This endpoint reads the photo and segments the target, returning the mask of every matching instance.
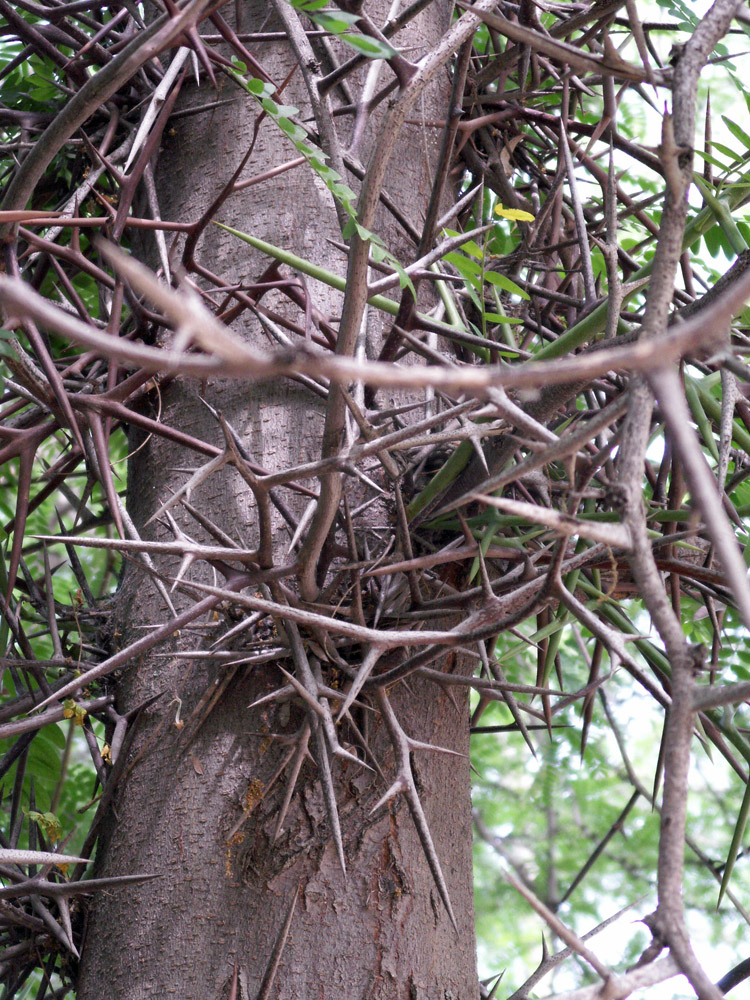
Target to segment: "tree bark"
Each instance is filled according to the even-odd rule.
[[[305,759],[281,835],[271,842],[290,771],[271,784],[305,715],[293,700],[247,707],[285,682],[276,663],[239,669],[197,733],[202,700],[225,676],[221,665],[159,654],[132,665],[116,682],[117,705],[122,713],[158,693],[162,695],[139,722],[97,858],[97,876],[153,871],[162,877],[136,888],[98,895],[91,903],[79,981],[79,999],[138,1000],[172,995],[197,1000],[296,997],[470,1000],[477,996],[473,925],[469,764],[467,757],[418,752],[411,763],[459,926],[455,932],[432,879],[407,803],[400,797],[370,814],[395,775],[396,763],[383,723],[374,712],[359,713],[384,777],[346,760],[332,762],[347,868],[345,876],[337,858],[315,764]],[[325,403],[300,384],[289,381],[259,385],[225,381],[202,385],[177,380],[162,389],[160,420],[222,448],[222,431],[202,399],[228,418],[254,463],[271,472],[319,457]],[[185,84],[178,109],[236,97],[231,105],[172,120],[163,139],[156,186],[163,218],[193,222],[212,200],[248,148],[258,108],[227,83],[217,93]],[[325,240],[341,240],[332,198],[306,164],[231,197],[216,218],[343,274],[345,258]],[[162,439],[133,436],[128,488],[128,510],[144,538],[172,538],[168,524],[148,519],[204,458]],[[417,681],[388,693],[408,736],[466,754],[468,750],[467,704],[449,700],[440,688]],[[436,128],[410,126],[388,172],[387,189],[418,230],[422,223],[441,135]],[[236,471],[227,467],[197,488],[190,502],[228,533],[252,546],[258,542],[256,500]],[[113,640],[121,645],[169,616],[148,576],[128,562],[113,619]],[[209,226],[197,252],[202,263],[230,282],[256,281],[269,262],[216,226]],[[243,177],[253,176],[298,154],[267,118]],[[205,649],[234,623],[232,609],[222,609],[174,637],[172,650]],[[411,27],[412,59],[429,50],[446,30],[449,4],[432,4]],[[297,61],[287,43],[261,43],[255,54],[279,84]],[[419,109],[426,120],[446,118],[451,84],[446,72]],[[333,318],[340,313],[341,295],[308,278],[307,285],[316,307]],[[243,11],[243,31],[279,29],[265,4],[251,4]],[[308,118],[309,103],[298,71],[282,95]],[[406,238],[386,212],[381,212],[378,230],[395,253]],[[274,521],[274,562],[284,563],[291,536],[286,523]],[[201,540],[209,537],[180,507],[172,512],[182,529]],[[310,500],[284,489],[279,494],[297,518]],[[383,332],[370,315],[366,338],[377,351]],[[373,507],[372,529],[394,514],[389,504]],[[295,316],[277,292],[262,300]],[[261,343],[262,331],[246,323],[243,335]],[[164,560],[159,569],[173,576],[179,563]],[[367,5],[371,18],[385,20],[382,7]],[[178,610],[191,600],[174,591]],[[185,727],[175,727],[178,704]],[[351,479],[354,502],[362,489]]]

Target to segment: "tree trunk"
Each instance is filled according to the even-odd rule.
[[[396,760],[382,720],[373,710],[357,714],[383,775],[340,757],[332,762],[347,874],[338,860],[316,766],[305,758],[283,828],[274,844],[275,823],[289,782],[291,764],[273,781],[306,717],[297,701],[272,701],[251,709],[247,706],[286,683],[277,662],[237,670],[211,711],[204,716],[205,698],[223,681],[227,667],[163,654],[167,651],[206,649],[239,620],[232,608],[222,608],[183,630],[166,647],[130,666],[117,683],[117,707],[122,713],[158,693],[162,697],[141,716],[103,838],[96,875],[154,872],[161,877],[145,885],[98,895],[91,903],[79,982],[79,1000],[136,1000],[173,995],[188,1000],[261,997],[380,998],[467,1000],[478,995],[474,951],[468,758],[418,751],[410,759],[458,925],[456,932],[437,890],[406,801],[400,796],[370,813],[396,774]],[[177,379],[161,390],[161,421],[222,448],[222,428],[201,400],[222,413],[237,432],[252,462],[271,472],[320,457],[325,401],[292,380],[261,385],[225,381],[200,385]],[[164,135],[156,180],[162,218],[193,222],[210,203],[248,149],[259,107],[226,82],[217,93],[185,83],[178,109],[234,98],[232,104],[173,119]],[[216,214],[217,219],[343,274],[345,257],[326,240],[342,240],[331,195],[306,164],[236,194]],[[128,489],[129,512],[144,538],[173,538],[166,519],[147,521],[206,457],[162,439],[133,436]],[[465,754],[468,750],[467,705],[450,700],[439,687],[418,681],[392,689],[388,695],[408,736]],[[409,125],[389,168],[386,188],[418,231],[423,223],[441,130]],[[253,493],[229,465],[196,488],[189,502],[243,545],[257,545],[257,509]],[[113,619],[114,642],[121,645],[169,618],[149,576],[128,562]],[[269,260],[210,224],[195,257],[230,284],[257,281]],[[298,155],[271,120],[263,120],[244,177],[251,177]],[[433,4],[410,28],[413,59],[434,46],[447,28],[448,4]],[[278,84],[285,79],[297,60],[286,42],[262,42],[253,52]],[[428,121],[446,117],[451,83],[445,72],[414,115]],[[316,308],[334,319],[341,313],[341,295],[309,278],[306,285]],[[264,4],[250,4],[243,14],[242,31],[279,29]],[[292,561],[289,526],[279,516],[273,525],[274,565]],[[309,119],[309,102],[298,70],[283,92],[283,101],[301,108],[299,119]],[[377,230],[396,253],[406,237],[382,210]],[[171,511],[181,528],[198,540],[209,536],[179,505]],[[283,488],[278,495],[297,519],[310,499]],[[367,317],[368,348],[378,350],[384,334],[378,316]],[[262,301],[304,323],[278,291]],[[372,531],[394,512],[388,501],[371,508]],[[317,637],[300,630],[309,655],[321,653]],[[350,478],[352,506],[365,497],[358,479]],[[163,559],[158,569],[173,577],[180,561]],[[244,335],[261,343],[263,332],[246,321]],[[178,612],[193,600],[176,589],[173,596]],[[384,11],[368,4],[369,15],[382,24]],[[327,683],[336,684],[335,670],[324,662]],[[384,67],[379,87],[392,76]],[[358,152],[366,163],[367,141]]]

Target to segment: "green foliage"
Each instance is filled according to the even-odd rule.
[[[289,0],[293,7],[306,13],[314,23],[356,50],[359,54],[371,59],[388,59],[397,53],[391,46],[379,39],[351,31],[360,19],[359,15],[337,10],[325,12],[321,9],[327,4],[318,0]]]
[[[244,78],[248,68],[236,57],[233,61],[234,70],[232,74],[235,81],[255,97],[263,110],[277,125],[311,167],[349,217],[342,233],[343,239],[350,239],[356,232],[361,240],[370,243],[372,258],[377,264],[384,261],[392,266],[398,275],[400,288],[409,288],[415,295],[413,283],[395,256],[389,251],[380,237],[359,223],[357,217],[357,195],[343,180],[340,174],[326,162],[330,157],[317,145],[311,142],[305,129],[291,120],[298,113],[298,109],[291,106],[278,105],[271,96],[274,92],[273,85],[256,78]]]
[[[654,783],[662,720],[648,697],[635,694],[622,674],[608,682],[606,699],[596,695],[586,745],[582,752],[580,708],[572,706],[552,718],[553,729],[532,732],[533,756],[519,732],[476,732],[472,738],[472,760],[476,769],[473,800],[489,840],[479,837],[475,844],[476,904],[481,976],[492,976],[504,971],[503,990],[507,996],[522,984],[541,956],[543,935],[551,952],[562,946],[551,944],[544,924],[505,881],[502,872],[507,865],[581,937],[623,910],[614,925],[591,941],[622,972],[636,961],[650,939],[639,919],[655,909],[655,886],[650,875],[655,869],[660,817],[648,800]],[[690,841],[687,849],[686,902],[689,922],[697,931],[699,952],[718,977],[725,958],[711,960],[711,948],[742,941],[743,931],[733,907],[717,907],[722,858],[728,856],[734,811],[741,798],[742,784],[723,760],[705,757],[697,762],[690,801]],[[495,653],[509,681],[527,682],[536,662],[535,646],[551,633],[540,629],[525,642],[502,638]],[[589,672],[581,652],[592,640],[584,631],[582,644],[574,640],[575,626],[566,625],[560,649],[567,687],[585,686]],[[481,728],[513,725],[513,716],[497,701],[481,715]],[[737,678],[737,652],[745,647],[738,633],[738,645],[723,650],[724,667]],[[568,989],[566,974],[561,971],[544,992]],[[748,902],[744,879],[735,874],[732,884],[746,906]],[[632,768],[641,783],[633,803],[633,782],[626,768]],[[687,606],[684,617],[687,626],[698,609]]]

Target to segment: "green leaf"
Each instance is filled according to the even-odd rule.
[[[704,234],[704,239],[706,247],[709,253],[713,258],[717,258],[721,252],[721,230],[719,226],[715,225]]]
[[[461,253],[454,251],[444,255],[443,260],[452,264],[459,272],[463,276],[477,276],[482,274],[482,266],[472,259]]]
[[[741,150],[734,150],[719,142],[713,140],[712,145],[714,151],[718,151],[729,157],[730,161],[735,162],[743,159],[746,154]]]
[[[330,13],[316,13],[312,19],[324,30],[339,35],[348,30],[361,19],[359,15],[338,11],[334,14]]]
[[[389,59],[398,54],[396,50],[386,43],[374,38],[357,33],[347,33],[339,36],[342,41],[356,50],[361,54],[368,58],[377,59]]]
[[[468,240],[460,246],[462,252],[470,255],[480,261],[484,260],[484,252],[480,246],[473,240]]]
[[[750,808],[750,782],[745,785],[743,797],[723,873],[717,904],[719,908],[727,888],[741,847]]]
[[[268,96],[269,94],[274,92],[274,88],[268,83],[257,78],[251,78],[246,84],[248,91],[254,95],[260,97]]]
[[[518,295],[525,300],[529,300],[529,295],[508,277],[494,270],[485,271],[484,278],[485,281],[498,287],[509,293]]]
[[[513,324],[522,324],[523,320],[518,317],[510,317],[494,312],[484,312],[484,319],[492,323]]]
[[[411,278],[401,264],[390,255],[389,256],[390,262],[397,274],[399,279],[399,284],[402,290],[408,287],[416,301],[417,294]]]
[[[299,114],[299,109],[293,106],[283,105],[277,105],[277,108],[275,114],[279,116],[290,117]]]
[[[306,134],[303,129],[287,118],[282,116],[276,119],[276,121],[280,129],[292,140],[300,140],[304,139]]]
[[[722,119],[729,131],[748,149],[750,149],[750,136],[732,120],[725,115],[721,115]]]
[[[709,162],[723,172],[728,169],[727,165],[719,160],[715,157],[703,151],[697,149],[693,152],[705,161]]]
[[[717,463],[719,459],[718,451],[713,432],[713,425],[702,404],[695,380],[686,375],[685,382],[685,394],[693,417],[699,430],[704,443]]]
[[[332,194],[342,201],[352,201],[356,200],[356,195],[354,191],[344,183],[338,183],[338,182],[331,185]]]

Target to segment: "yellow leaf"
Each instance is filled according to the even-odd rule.
[[[61,823],[55,813],[51,812],[40,813],[36,811],[29,811],[26,814],[30,820],[38,824],[51,840],[55,841],[60,838],[62,831]]]
[[[494,209],[495,213],[503,218],[515,221],[524,221],[529,222],[534,221],[534,215],[525,211],[516,209],[506,208],[500,204],[497,204]]]

